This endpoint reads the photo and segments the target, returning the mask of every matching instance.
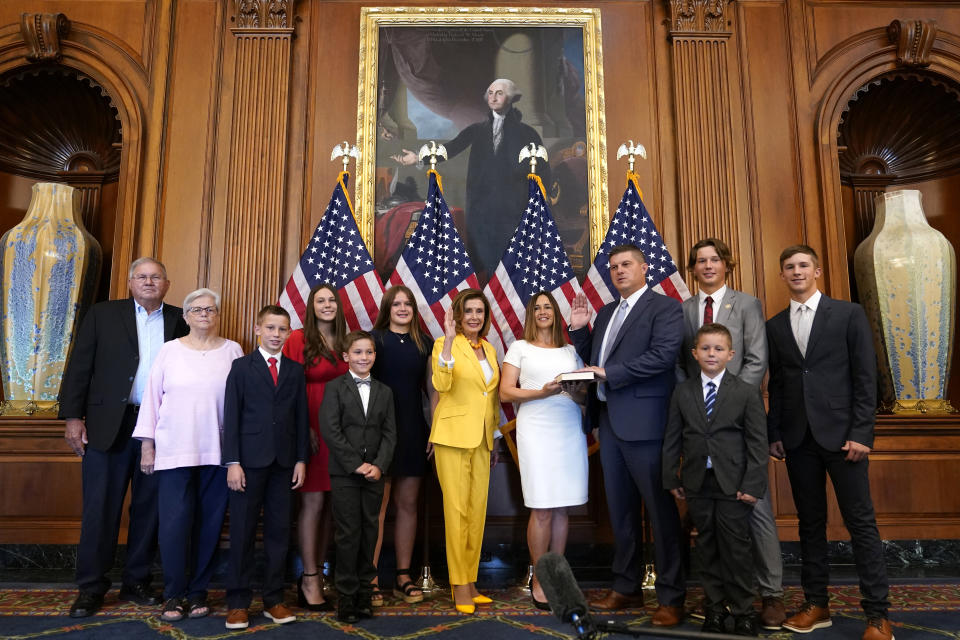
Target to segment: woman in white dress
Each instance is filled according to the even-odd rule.
[[[572,394],[564,393],[556,379],[559,374],[573,371],[583,366],[573,346],[567,343],[556,301],[549,292],[543,291],[533,295],[526,308],[524,339],[513,343],[506,354],[501,371],[500,400],[519,404],[516,431],[522,489],[525,505],[531,509],[526,537],[533,566],[546,551],[564,554],[568,531],[567,507],[585,504],[588,498],[588,467],[586,438],[581,427],[581,410],[579,404],[585,399],[585,385],[570,387]],[[534,604],[541,609],[549,609],[539,581],[534,575],[531,593]]]

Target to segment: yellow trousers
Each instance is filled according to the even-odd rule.
[[[485,523],[490,471],[490,452],[484,441],[472,450],[435,444],[434,451],[438,476],[443,496],[448,577],[450,585],[461,585],[476,582],[477,578]]]

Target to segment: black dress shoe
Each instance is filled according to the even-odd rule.
[[[371,596],[372,595],[364,593],[358,595],[356,599],[356,610],[357,616],[361,619],[369,619],[373,617],[373,608]]]
[[[706,608],[704,614],[704,622],[702,623],[701,632],[721,633],[725,633],[725,622],[727,617],[727,613],[723,607],[716,608]]]
[[[745,615],[736,616],[733,632],[734,635],[757,637],[758,635],[758,626],[755,614],[749,614]]]
[[[341,596],[338,602],[336,617],[338,621],[350,624],[358,622],[359,616],[356,608],[354,605],[353,598]]]
[[[128,601],[143,606],[155,606],[161,604],[161,597],[147,585],[143,584],[136,584],[134,585],[123,585],[120,590],[118,598],[121,601]]]
[[[70,617],[75,618],[82,618],[92,616],[102,607],[103,601],[103,596],[95,593],[81,591],[72,605],[69,612]]]

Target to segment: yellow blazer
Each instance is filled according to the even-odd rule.
[[[488,449],[493,449],[494,430],[499,426],[500,414],[498,390],[500,375],[495,348],[485,339],[482,344],[486,358],[495,373],[489,382],[485,382],[484,373],[473,349],[463,335],[459,334],[454,338],[451,354],[455,364],[452,369],[440,365],[439,358],[444,347],[445,337],[440,337],[435,341],[431,361],[434,387],[439,393],[439,401],[434,412],[430,441],[437,444],[460,448],[476,448],[485,438]]]

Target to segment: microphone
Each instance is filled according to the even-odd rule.
[[[536,574],[552,611],[561,622],[572,624],[581,640],[588,640],[594,638],[597,632],[596,626],[590,616],[587,602],[574,577],[568,563],[564,557],[555,553],[549,552],[542,555],[536,565]]]

